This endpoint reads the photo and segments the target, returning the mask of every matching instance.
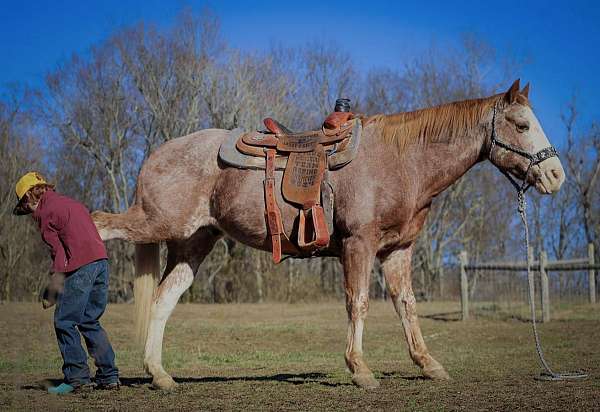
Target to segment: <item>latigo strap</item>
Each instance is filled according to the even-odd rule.
[[[265,200],[266,209],[265,211],[268,230],[271,237],[274,263],[279,263],[282,257],[281,248],[281,233],[283,232],[283,228],[280,210],[275,197],[275,178],[274,174],[275,168],[275,159],[276,149],[265,149],[266,159],[265,178],[264,182]]]

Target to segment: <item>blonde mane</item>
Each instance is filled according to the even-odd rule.
[[[410,112],[406,112],[389,115],[377,115],[372,118],[380,128],[384,141],[390,144],[395,144],[399,150],[404,150],[409,144],[423,144],[439,142],[448,142],[463,137],[467,137],[470,133],[481,121],[486,114],[503,95],[499,94],[493,96],[456,102]]]

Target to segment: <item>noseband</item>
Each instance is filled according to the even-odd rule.
[[[500,171],[504,174],[519,193],[524,193],[532,185],[526,182],[531,168],[536,165],[552,157],[558,157],[558,151],[552,146],[547,147],[533,154],[515,146],[498,139],[497,137],[495,125],[496,121],[497,107],[498,102],[495,102],[493,109],[492,127],[491,138],[491,144],[488,157],[491,159],[493,150],[495,146],[499,147],[528,159],[529,163],[522,183],[518,184],[514,178],[506,171],[500,168]]]

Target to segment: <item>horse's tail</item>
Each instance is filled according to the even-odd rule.
[[[156,287],[160,274],[160,250],[159,243],[135,244],[135,263],[136,275],[134,283],[135,321],[136,340],[142,347],[145,343],[147,338],[152,306],[155,294]]]
[[[141,242],[148,243],[156,240],[156,233],[141,206],[137,204],[135,204],[123,213],[110,213],[99,211],[94,211],[91,215],[102,240],[120,239],[133,242]]]

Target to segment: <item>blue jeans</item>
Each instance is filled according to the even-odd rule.
[[[118,383],[118,370],[115,365],[115,355],[106,333],[99,323],[99,319],[104,312],[108,298],[108,281],[109,275],[107,259],[102,259],[88,264],[67,275],[64,284],[64,290],[57,300],[57,304],[54,314],[54,324],[59,346],[64,362],[62,369],[65,377],[65,382],[71,385],[78,386],[90,383],[90,373],[87,361],[87,355],[81,344],[80,332],[83,337],[90,355],[94,360],[97,368],[96,375],[96,382],[101,384]]]

